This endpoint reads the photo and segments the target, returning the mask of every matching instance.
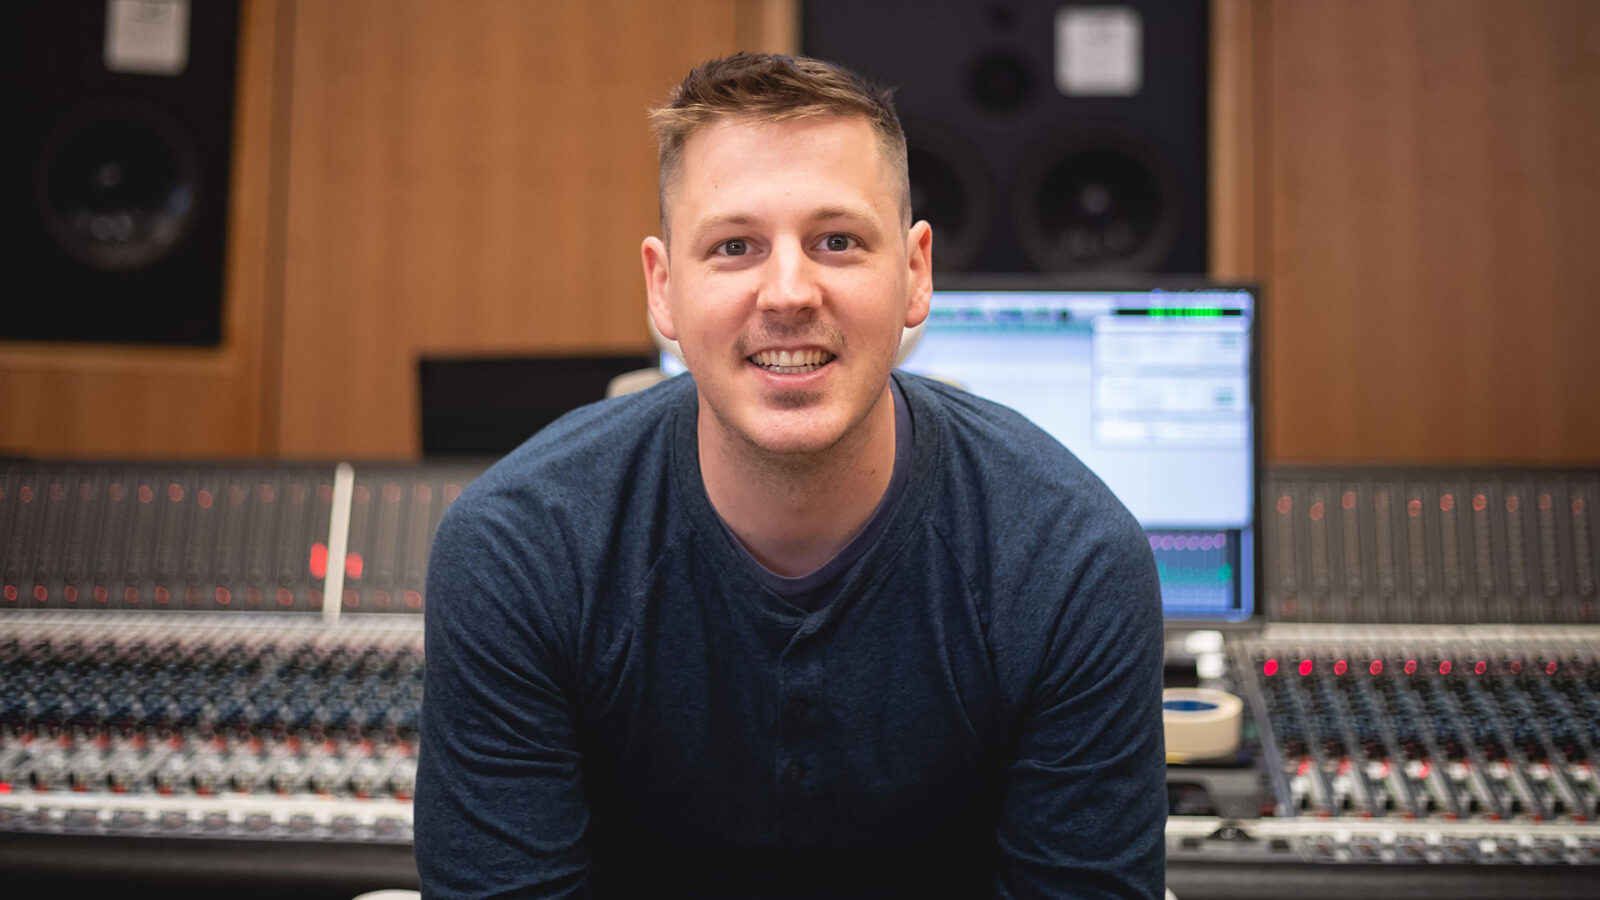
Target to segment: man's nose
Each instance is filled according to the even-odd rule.
[[[758,308],[777,312],[794,311],[815,307],[821,302],[818,266],[798,241],[782,241],[775,247],[770,258],[758,299]]]

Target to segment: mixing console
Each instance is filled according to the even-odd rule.
[[[330,573],[340,579],[342,608],[357,612],[420,612],[428,544],[445,509],[482,467],[365,467],[359,472],[327,466],[226,467],[95,464],[75,465],[15,465],[0,469],[0,608],[188,611],[207,610],[299,612],[321,610]],[[330,553],[342,539],[344,565],[330,568]]]
[[[1268,479],[1262,503],[1269,619],[1288,622],[1545,623],[1600,624],[1597,587],[1600,534],[1592,525],[1600,475],[1593,470],[1278,469]]]
[[[104,621],[48,614],[8,623],[0,640],[0,730],[0,829],[58,833],[405,841],[410,838],[410,799],[415,777],[415,732],[421,697],[422,659],[420,624],[415,617],[349,622],[330,629],[314,621],[252,621],[246,629],[214,617],[152,621],[150,616],[109,615]]]
[[[481,469],[471,466],[161,465],[157,464],[0,464],[0,869],[14,871],[47,840],[67,842],[79,856],[127,841],[229,853],[221,869],[272,846],[334,854],[320,864],[336,869],[365,851],[394,851],[378,887],[415,883],[409,864],[427,550],[443,512]],[[1584,470],[1279,469],[1268,477],[1262,502],[1266,629],[1228,633],[1198,668],[1201,683],[1244,698],[1244,743],[1236,759],[1170,768],[1169,881],[1181,898],[1293,893],[1297,896],[1592,896],[1600,853],[1600,632],[1595,604],[1597,472]],[[1246,562],[1234,532],[1151,532],[1169,583],[1203,593]],[[137,853],[117,862],[136,871],[147,861]]]
[[[1278,816],[1460,822],[1474,820],[1567,828],[1559,834],[1582,836],[1582,843],[1541,845],[1540,853],[1565,861],[1577,854],[1600,859],[1600,792],[1592,767],[1600,741],[1600,638],[1536,631],[1494,634],[1454,629],[1333,630],[1325,627],[1312,631],[1274,630],[1271,639],[1240,642],[1235,649],[1235,671],[1275,765],[1268,767]]]

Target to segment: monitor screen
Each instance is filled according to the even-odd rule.
[[[1109,281],[1101,285],[1052,276],[941,276],[921,340],[901,367],[907,371],[948,381],[1019,411],[1067,447],[1109,486],[1142,524],[1158,564],[1167,623],[1195,627],[1258,622],[1256,507],[1259,482],[1257,290],[1246,286],[1221,286],[1170,279],[1159,282]],[[663,368],[672,375],[684,370],[680,362],[663,353]]]
[[[954,281],[938,280],[924,335],[902,368],[948,381],[1019,411],[1066,446],[1111,488],[1145,528],[1160,571],[1164,609],[1168,622],[1237,623],[1250,621],[1256,612],[1255,512],[1258,477],[1255,323],[1257,295],[1252,288],[1170,283],[1097,288],[1008,279]]]

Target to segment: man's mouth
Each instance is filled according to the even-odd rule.
[[[776,374],[793,375],[805,374],[815,371],[835,359],[833,354],[819,349],[795,350],[762,351],[748,357],[749,361],[765,370]]]

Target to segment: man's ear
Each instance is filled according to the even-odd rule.
[[[926,220],[914,224],[908,232],[907,241],[907,255],[911,294],[907,315],[906,327],[911,328],[921,324],[926,318],[930,309],[932,289],[931,258],[933,236],[931,226]]]
[[[670,305],[667,299],[667,287],[669,276],[668,251],[663,241],[656,236],[644,238],[641,248],[641,258],[646,284],[649,314],[657,330],[668,339],[676,340],[676,330],[672,320]]]

